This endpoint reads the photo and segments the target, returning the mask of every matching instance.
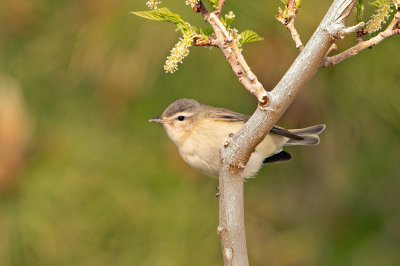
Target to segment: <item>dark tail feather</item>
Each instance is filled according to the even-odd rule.
[[[318,135],[314,135],[310,136],[303,136],[304,139],[302,140],[295,140],[291,139],[285,144],[284,144],[285,146],[300,145],[315,145],[319,144],[320,140]]]
[[[327,127],[323,124],[319,124],[321,125],[317,125],[305,128],[299,129],[297,129],[289,130],[293,133],[304,138],[305,139],[299,140],[289,139],[285,146],[298,145],[316,145],[320,143],[319,134]]]
[[[291,154],[285,151],[282,151],[277,153],[272,155],[273,156],[268,157],[263,160],[263,164],[265,164],[279,162],[287,161],[291,159]]]

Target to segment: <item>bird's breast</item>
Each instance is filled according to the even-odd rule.
[[[184,161],[194,168],[208,175],[216,177],[218,176],[220,168],[220,149],[225,139],[228,139],[230,133],[236,133],[244,123],[237,123],[217,121],[211,121],[205,118],[204,121],[196,126],[191,132],[179,148],[179,151]]]

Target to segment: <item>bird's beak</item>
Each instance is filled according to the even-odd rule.
[[[149,122],[158,123],[162,123],[163,121],[161,117],[156,117],[151,119],[150,118]]]

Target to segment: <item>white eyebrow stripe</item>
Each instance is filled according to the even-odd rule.
[[[173,120],[177,119],[180,116],[184,116],[186,118],[190,118],[194,116],[194,114],[193,113],[183,112],[178,112],[169,117],[165,117],[166,120]]]

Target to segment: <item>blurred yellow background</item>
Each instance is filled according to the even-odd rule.
[[[0,265],[222,265],[219,240],[216,234],[218,219],[218,201],[215,197],[217,181],[197,173],[185,165],[161,127],[147,122],[149,118],[160,115],[167,105],[178,98],[193,98],[205,104],[223,107],[251,115],[257,102],[239,83],[219,50],[195,47],[173,75],[164,73],[163,63],[179,37],[173,25],[148,21],[128,13],[134,10],[146,10],[145,1],[112,0],[78,1],[15,0],[2,2],[0,18]],[[294,155],[291,162],[266,166],[257,176],[245,183],[246,229],[251,265],[301,266],[318,265],[400,265],[400,114],[399,35],[334,67],[320,69],[278,124],[288,128],[303,127],[319,123],[328,124],[319,146],[287,148]],[[241,30],[252,29],[266,40],[244,46],[244,56],[266,88],[273,88],[298,54],[288,32],[275,18],[279,1],[227,1],[226,11],[233,10],[237,16],[233,26]],[[305,0],[295,22],[305,44],[327,10],[331,1]],[[194,13],[183,1],[164,1],[166,6],[194,25],[205,25],[200,15]],[[354,36],[339,42],[339,50],[356,43]]]

